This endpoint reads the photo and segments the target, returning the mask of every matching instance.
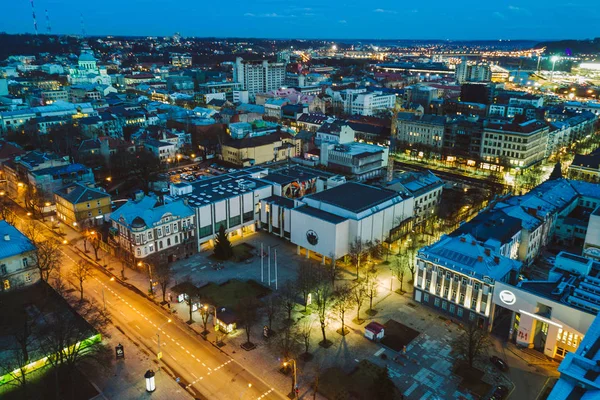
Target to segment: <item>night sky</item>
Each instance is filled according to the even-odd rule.
[[[35,0],[39,33],[46,33],[45,9],[49,11],[52,33],[81,33],[80,13],[84,16],[85,30],[88,35],[171,35],[178,31],[183,36],[248,37],[275,38],[335,38],[408,39],[581,39],[600,36],[600,8],[597,0],[521,0],[517,1],[437,0],[404,2],[387,0],[365,1],[316,0],[294,1],[270,0],[225,1],[197,0],[103,0],[99,1],[73,0]],[[29,0],[0,0],[2,4],[0,31],[11,33],[34,32]]]

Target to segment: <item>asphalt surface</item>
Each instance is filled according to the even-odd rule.
[[[84,283],[84,295],[107,309],[110,313],[113,325],[134,342],[155,356],[158,352],[158,340],[160,340],[160,350],[162,357],[159,363],[160,367],[167,371],[196,399],[278,399],[287,398],[252,372],[244,368],[215,345],[198,336],[176,318],[170,318],[168,312],[150,301],[137,291],[125,286],[99,266],[92,277]],[[78,260],[85,256],[68,244],[62,248],[63,260],[61,267],[61,275],[69,281],[69,273]],[[13,205],[13,211],[17,210],[18,222],[23,222],[30,218],[22,208]],[[39,230],[46,237],[56,237],[56,233],[38,221]],[[79,235],[68,227],[67,238],[72,239]],[[115,270],[121,270],[118,265]]]

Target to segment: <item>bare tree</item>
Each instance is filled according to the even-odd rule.
[[[293,324],[284,324],[280,330],[279,330],[278,334],[274,340],[270,342],[270,345],[274,347],[275,351],[281,354],[282,358],[288,360],[286,359],[294,358],[299,352],[300,344],[297,339],[299,338],[294,333]]]
[[[254,346],[250,339],[251,337],[251,331],[253,327],[258,321],[258,310],[260,307],[260,303],[255,297],[249,296],[241,300],[238,304],[236,311],[236,315],[238,319],[238,323],[243,327],[246,333],[247,340],[248,341],[241,346],[251,347],[253,348]]]
[[[376,271],[371,271],[367,273],[365,281],[365,291],[366,295],[369,300],[369,308],[368,313],[373,314],[375,310],[373,310],[373,299],[377,296],[378,292],[378,280],[377,282],[378,274]]]
[[[97,231],[93,231],[91,232],[90,243],[94,251],[95,259],[97,261],[101,260],[98,256],[98,251],[100,248],[102,239],[101,234],[101,233]]]
[[[357,307],[357,311],[356,318],[358,323],[360,324],[362,320],[360,318],[360,313],[361,307],[366,297],[366,287],[364,281],[359,281],[351,290],[354,302]]]
[[[9,224],[14,226],[16,221],[16,215],[12,210],[9,201],[6,200],[4,192],[0,192],[0,220],[4,220]]]
[[[75,266],[71,273],[72,273],[73,278],[77,280],[79,286],[80,296],[80,301],[83,302],[84,298],[84,287],[83,285],[85,281],[93,275],[93,268],[92,264],[87,261],[83,259],[79,259]]]
[[[172,277],[172,271],[171,266],[167,263],[158,263],[156,269],[155,267],[154,276],[158,283],[161,288],[162,296],[162,303],[165,304],[166,302],[166,294],[169,283],[170,284]]]
[[[287,315],[287,322],[291,321],[291,314],[296,304],[297,294],[297,290],[295,284],[291,281],[287,281],[283,286],[281,291],[280,291],[282,306],[285,311]]]
[[[277,294],[273,294],[266,299],[264,305],[264,309],[267,316],[268,321],[268,325],[269,331],[271,331],[273,322],[276,317],[282,309],[282,301],[281,297]]]
[[[479,327],[474,322],[466,325],[462,334],[453,341],[453,347],[455,352],[464,360],[468,363],[469,367],[473,367],[474,362],[492,346],[492,343],[487,331]]]
[[[317,283],[314,291],[315,295],[315,302],[317,306],[317,312],[320,324],[323,340],[320,344],[323,347],[329,347],[331,343],[326,337],[327,315],[331,306],[332,294],[332,288],[329,280],[321,273],[317,278]]]
[[[332,285],[332,287],[335,287],[335,282],[340,276],[341,269],[337,266],[334,254],[332,253],[331,253],[329,254],[330,264],[328,268],[328,273],[330,277]]]
[[[392,264],[391,268],[393,276],[397,278],[400,284],[400,294],[404,293],[403,288],[403,286],[404,276],[407,270],[407,266],[405,262],[405,257],[396,257],[393,264]]]
[[[304,304],[304,310],[306,313],[307,309],[308,297],[314,288],[315,284],[316,267],[315,264],[309,261],[304,261],[306,262],[301,262],[297,271],[296,287],[302,296]]]
[[[314,320],[311,318],[305,318],[297,330],[297,334],[300,340],[304,347],[304,351],[303,356],[305,360],[308,360],[311,356],[309,351],[310,347],[311,337],[314,324]]]
[[[25,236],[26,236],[37,246],[43,239],[42,231],[39,228],[36,221],[32,220],[28,220],[21,225],[21,230]]]
[[[356,279],[359,280],[359,274],[362,263],[366,259],[367,251],[368,250],[365,242],[363,242],[361,238],[357,237],[354,241],[350,243],[349,248],[348,256],[350,257],[351,263],[355,266],[356,270]]]
[[[339,319],[342,325],[339,333],[344,337],[347,333],[345,325],[345,315],[349,308],[353,306],[354,300],[352,289],[348,286],[339,286],[335,291],[333,295],[334,298],[332,308],[335,313]]]
[[[37,247],[32,256],[33,262],[38,269],[40,276],[43,281],[48,282],[49,278],[59,271],[62,260],[62,255],[59,242],[54,239],[48,239],[44,241],[34,242]]]
[[[185,301],[188,307],[189,313],[189,319],[187,323],[191,325],[194,322],[193,317],[193,307],[197,300],[198,296],[196,292],[189,292],[191,293],[186,293],[184,296]]]
[[[203,325],[204,330],[201,334],[206,336],[209,332],[207,328],[208,318],[210,314],[210,311],[208,305],[204,305],[200,310],[201,317]]]

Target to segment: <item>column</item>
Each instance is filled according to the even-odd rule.
[[[297,246],[297,250],[296,251],[297,255],[300,255],[301,253],[301,248],[298,244]]]
[[[322,265],[326,265],[326,257],[324,256],[322,256]]]

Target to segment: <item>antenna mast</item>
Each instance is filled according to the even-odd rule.
[[[30,0],[32,11],[33,24],[34,24],[35,35],[38,35],[38,30],[36,17],[34,5],[34,1],[32,0]]]
[[[47,34],[50,35],[51,33],[51,28],[49,16],[47,8],[45,11],[46,22],[46,26]]]
[[[85,37],[86,35],[84,21],[83,14],[80,14],[80,18],[81,28],[82,37]]]

